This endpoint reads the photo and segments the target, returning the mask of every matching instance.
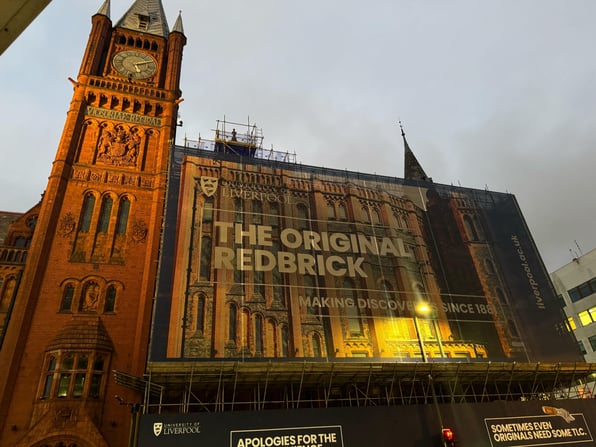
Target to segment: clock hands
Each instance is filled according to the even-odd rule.
[[[140,70],[139,65],[142,65],[147,64],[153,62],[151,61],[139,61],[141,62],[137,62],[133,63],[135,70],[137,73],[141,71],[141,68]]]

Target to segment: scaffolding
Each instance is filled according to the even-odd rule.
[[[296,154],[288,151],[284,152],[275,150],[273,148],[267,149],[263,148],[263,134],[262,129],[258,128],[256,124],[250,124],[250,118],[246,124],[227,121],[225,119],[216,121],[216,128],[212,130],[215,136],[213,140],[201,138],[200,134],[197,140],[191,139],[185,137],[183,147],[185,153],[192,154],[195,149],[205,151],[214,152],[236,156],[254,158],[279,162],[296,163]]]
[[[302,362],[262,361],[246,362],[230,361],[202,362],[150,362],[145,377],[136,378],[119,371],[114,371],[117,384],[144,393],[143,412],[148,413],[162,413],[217,412],[247,410],[377,406],[431,404],[436,397],[438,403],[479,403],[497,401],[553,400],[592,397],[594,390],[593,376],[596,372],[596,364],[581,363],[437,362],[326,362],[306,361]]]

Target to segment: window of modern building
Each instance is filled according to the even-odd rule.
[[[591,295],[596,292],[596,276],[588,281],[585,282],[569,290],[568,289],[568,293],[572,302],[576,302],[583,298]]]
[[[581,354],[583,355],[587,354],[587,352],[583,343],[580,339],[578,342],[578,346]]]
[[[588,337],[588,340],[591,346],[593,352],[596,352],[596,335],[591,335],[593,336]]]
[[[577,329],[576,324],[573,317],[569,316],[567,320],[567,326],[569,331],[573,331]]]

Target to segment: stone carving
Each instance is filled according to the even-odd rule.
[[[72,213],[68,213],[61,217],[58,228],[58,234],[62,237],[66,237],[74,231],[76,227],[76,222]]]
[[[132,232],[131,236],[134,242],[140,243],[141,242],[145,242],[148,232],[148,228],[146,223],[142,219],[138,219],[140,220],[135,221],[132,227]]]
[[[140,148],[141,137],[138,132],[138,129],[134,128],[127,130],[122,126],[117,126],[112,130],[104,130],[99,142],[97,159],[102,162],[118,166],[136,166],[137,158]]]
[[[86,285],[83,300],[81,304],[81,311],[89,312],[93,312],[97,310],[97,308],[99,297],[99,287],[97,283],[91,282]]]

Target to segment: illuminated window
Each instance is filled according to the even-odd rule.
[[[577,330],[576,329],[576,325],[573,317],[568,317],[567,322],[567,326],[569,331]]]
[[[586,326],[592,323],[593,321],[588,311],[583,311],[578,314],[578,317],[582,326]]]
[[[101,387],[105,373],[105,356],[94,352],[80,353],[63,353],[59,352],[50,354],[46,361],[46,366],[42,382],[40,399],[61,398],[99,398],[101,393]]]

